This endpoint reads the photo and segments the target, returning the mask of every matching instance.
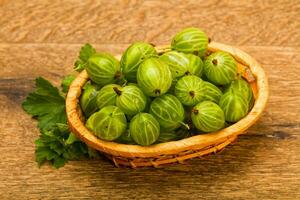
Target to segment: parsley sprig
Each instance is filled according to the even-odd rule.
[[[47,160],[51,162],[55,168],[62,167],[69,160],[74,160],[88,156],[88,152],[87,148],[85,144],[79,141],[68,142],[70,138],[75,136],[71,133],[70,133],[67,125],[63,124],[57,123],[48,130],[43,132],[40,136],[35,142],[36,146],[36,160],[40,166],[42,164]]]
[[[36,148],[35,152],[36,160],[39,166],[43,164],[46,161],[50,161],[56,169],[65,165],[68,160],[77,160],[86,157],[98,157],[98,153],[94,150],[86,146],[86,144],[77,139],[75,135],[71,133],[67,124],[65,97],[70,85],[75,78],[75,75],[68,75],[61,82],[62,91],[61,91],[44,78],[38,77],[35,82],[36,84],[36,89],[28,95],[22,105],[24,110],[33,117],[37,119],[40,132],[40,136],[35,142]],[[85,44],[80,50],[78,59],[75,63],[74,69],[77,71],[81,71],[85,68],[88,58],[97,52],[90,44]]]
[[[36,117],[38,121],[38,125],[41,131],[43,132],[51,127],[57,123],[66,123],[65,103],[65,99],[61,94],[60,96],[59,90],[55,87],[48,81],[40,77],[36,79],[36,90],[28,95],[26,99],[23,103],[23,108],[26,112],[34,117]]]
[[[80,53],[79,51],[79,56],[77,60],[75,62],[74,70],[78,71],[79,72],[83,70],[86,66],[88,60],[90,56],[96,53],[95,47],[94,49],[88,42],[87,44],[86,44],[82,47],[81,48]]]

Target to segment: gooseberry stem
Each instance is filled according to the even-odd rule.
[[[212,62],[215,66],[216,65],[218,64],[218,61],[215,59],[213,59]]]
[[[195,96],[195,92],[194,91],[190,91],[189,94],[192,98]]]
[[[121,75],[121,72],[119,71],[118,70],[115,74],[114,78],[116,79],[120,79]]]
[[[116,93],[119,97],[122,93],[122,91],[120,91],[117,87],[113,87],[113,89]]]
[[[190,130],[190,128],[188,124],[181,122],[179,122],[180,124],[184,126],[187,130]]]
[[[191,75],[191,74],[188,70],[187,72],[186,70],[185,75]]]
[[[154,92],[156,95],[160,95],[161,92],[160,89],[155,89]]]
[[[192,110],[192,114],[193,112],[196,116],[199,112],[198,110],[193,108]]]
[[[126,86],[128,82],[126,79],[122,85],[122,87]]]

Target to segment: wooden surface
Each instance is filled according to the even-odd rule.
[[[245,1],[158,1],[153,0],[145,1],[89,1],[74,0],[56,1],[46,1],[0,0],[0,138],[0,199],[201,199],[300,199],[300,40],[300,4],[299,0],[289,1],[263,1],[259,0]],[[20,105],[28,93],[33,90],[35,76],[42,76],[58,84],[61,77],[71,71],[74,60],[81,45],[86,42],[91,42],[99,50],[121,53],[129,43],[138,40],[147,40],[157,44],[164,44],[170,42],[170,37],[180,29],[187,26],[196,26],[205,29],[213,40],[237,46],[256,58],[263,66],[269,77],[270,89],[270,98],[267,109],[259,122],[249,130],[248,134],[241,136],[235,144],[229,146],[219,154],[200,159],[194,159],[183,165],[174,165],[159,169],[147,168],[135,170],[124,168],[115,168],[107,159],[76,161],[71,162],[57,171],[48,165],[38,168],[34,160],[34,141],[39,134],[35,122],[21,109]]]

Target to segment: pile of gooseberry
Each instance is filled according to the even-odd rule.
[[[80,99],[80,106],[84,114],[86,127],[100,139],[119,143],[141,145],[143,146],[182,139],[197,134],[203,134],[217,131],[240,120],[247,115],[253,105],[254,100],[252,90],[247,81],[237,73],[237,61],[228,53],[220,51],[208,53],[207,48],[209,40],[206,34],[198,28],[186,28],[175,35],[172,40],[170,52],[158,53],[152,44],[144,42],[135,42],[128,47],[123,54],[120,61],[110,54],[106,53],[96,53],[89,57],[86,68],[90,80],[84,85]]]

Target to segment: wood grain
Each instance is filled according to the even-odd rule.
[[[217,199],[300,199],[300,140],[299,136],[300,132],[300,52],[299,1],[184,1],[113,1],[109,3],[102,1],[42,1],[0,0],[0,138],[0,199]],[[135,40],[150,40],[158,44],[167,43],[171,35],[181,28],[190,25],[201,27],[207,30],[214,40],[234,45],[249,53],[261,63],[269,77],[270,97],[267,110],[257,124],[221,153],[201,159],[194,159],[183,165],[173,165],[158,169],[148,168],[135,170],[124,168],[115,168],[107,159],[74,161],[70,162],[63,168],[56,170],[48,165],[38,168],[34,160],[34,141],[39,135],[36,122],[23,111],[20,105],[28,93],[33,90],[35,76],[43,76],[58,85],[62,76],[72,71],[73,62],[81,45],[88,41],[94,44],[98,50],[119,53],[123,51],[129,43]]]
[[[138,40],[147,40],[157,43],[166,43],[170,41],[170,37],[183,27],[192,26],[202,27],[214,40],[229,44],[244,45],[255,45],[300,46],[299,30],[300,24],[300,17],[299,13],[300,5],[299,0],[282,0],[278,1],[256,0],[242,0],[227,1],[213,0],[209,1],[203,0],[187,0],[183,2],[179,0],[168,0],[164,1],[152,0],[113,0],[109,1],[101,0],[88,1],[74,0],[53,0],[49,1],[41,0],[30,1],[16,0],[0,0],[1,25],[0,42],[17,43],[82,43],[88,41],[92,43],[108,44],[115,43],[129,43]]]

